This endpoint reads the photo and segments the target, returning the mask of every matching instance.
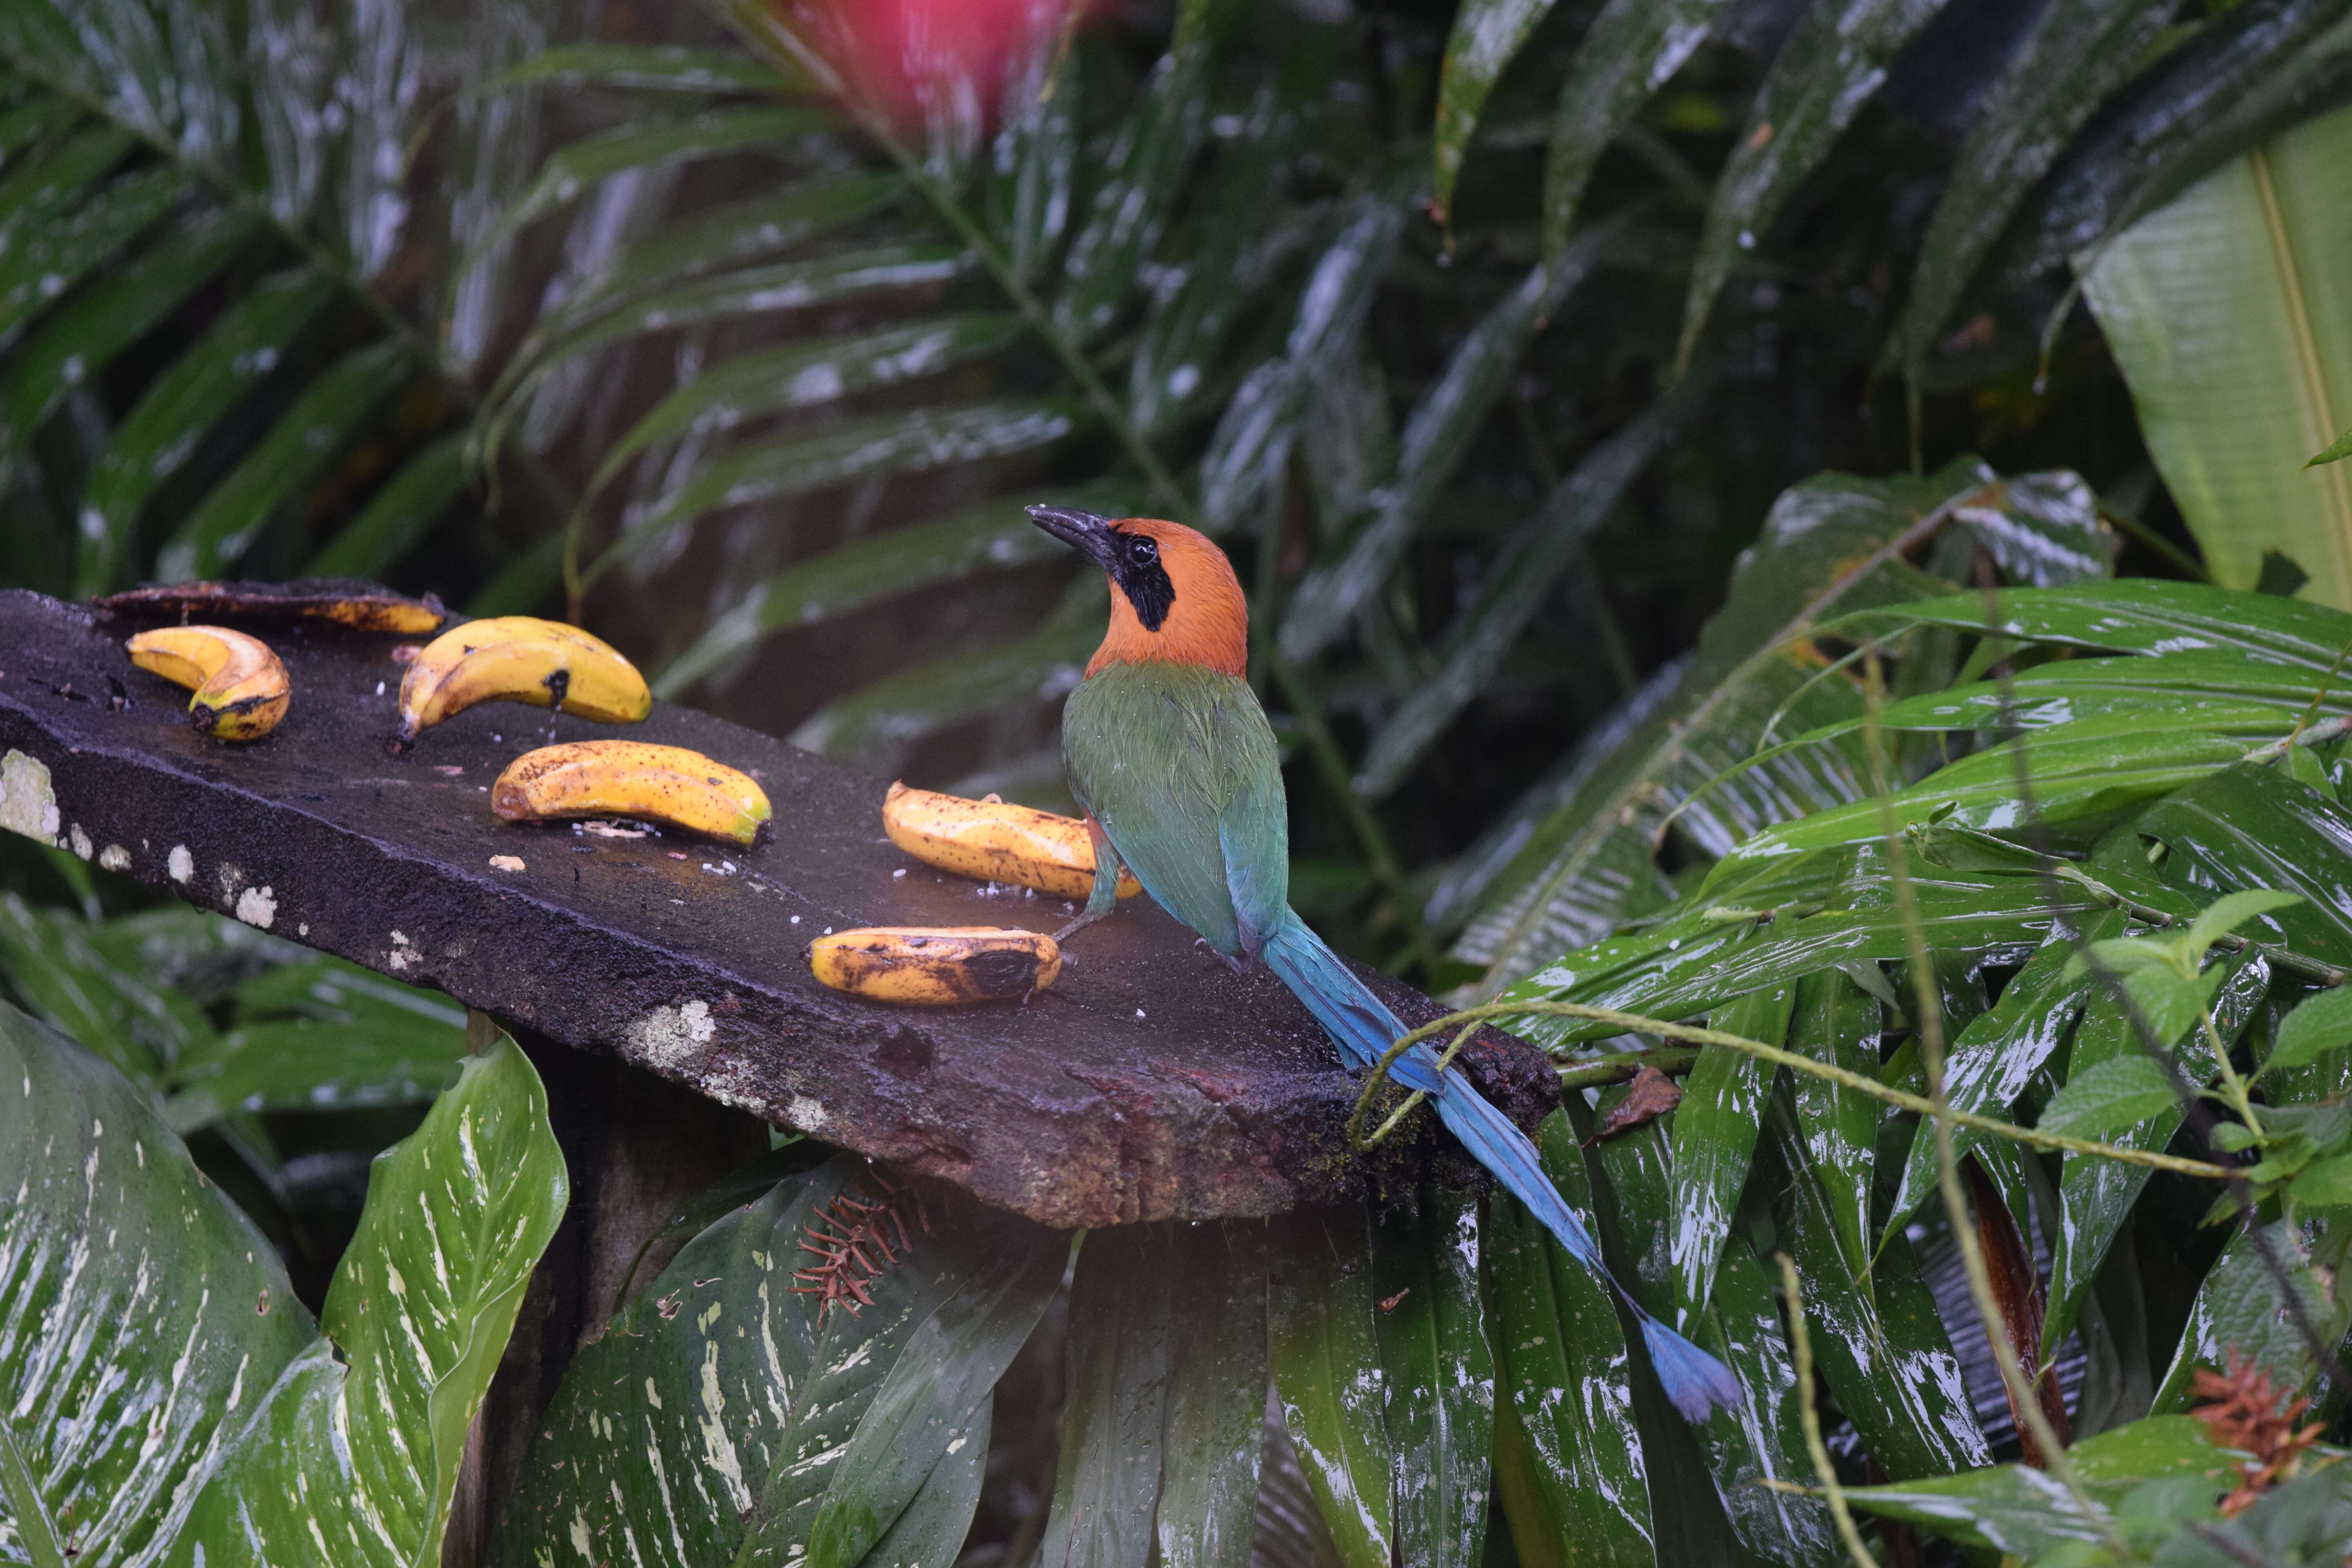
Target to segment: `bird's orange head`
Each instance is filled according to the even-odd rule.
[[[1032,506],[1028,513],[1042,529],[1083,552],[1103,567],[1112,584],[1109,631],[1086,668],[1089,677],[1110,663],[1168,662],[1200,666],[1245,677],[1248,663],[1247,605],[1232,565],[1219,546],[1192,529],[1168,521],[1137,518],[1109,520],[1088,512],[1054,506]]]

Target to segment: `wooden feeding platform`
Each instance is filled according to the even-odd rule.
[[[189,727],[184,693],[130,664],[122,638],[173,612],[168,603],[108,614],[19,591],[0,595],[0,824],[289,939],[446,993],[525,1032],[650,1071],[707,1100],[966,1188],[985,1202],[1055,1227],[1266,1215],[1358,1190],[1370,1176],[1407,1173],[1439,1146],[1425,1124],[1370,1163],[1348,1152],[1343,1126],[1359,1088],[1304,1008],[1263,968],[1238,975],[1144,897],[1073,939],[1059,984],[1021,1004],[914,1010],[828,991],[809,972],[806,943],[824,931],[868,925],[1058,927],[1075,910],[1061,900],[942,874],[907,857],[882,836],[886,782],[676,703],[623,729],[506,702],[480,705],[427,731],[408,752],[390,752],[404,639],[315,618],[217,619],[265,637],[289,668],[293,702],[277,731],[252,745],[225,746]],[[490,812],[490,785],[512,757],[550,742],[615,735],[694,748],[757,778],[774,804],[774,838],[751,850],[682,836],[503,823]],[[1530,1127],[1557,1100],[1557,1081],[1540,1052],[1490,1029],[1463,1057],[1475,1080]],[[1369,971],[1368,981],[1409,1022],[1437,1016],[1435,1002]],[[641,1117],[673,1115],[682,1098],[646,1085]],[[625,1093],[609,1110],[616,1123],[633,1117]]]

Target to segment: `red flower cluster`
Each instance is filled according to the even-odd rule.
[[[2214,1443],[2251,1454],[2243,1482],[2222,1500],[2221,1512],[2232,1518],[2252,1505],[2264,1490],[2280,1480],[2292,1478],[2304,1453],[2316,1442],[2325,1424],[2314,1423],[2297,1429],[2294,1422],[2309,1406],[2308,1397],[2285,1402],[2286,1388],[2273,1384],[2268,1373],[2254,1367],[2235,1349],[2229,1351],[2227,1374],[2200,1368],[2195,1373],[2195,1394],[2201,1403],[2189,1413],[2208,1425]]]
[[[814,1263],[795,1272],[793,1292],[819,1296],[817,1322],[820,1329],[834,1304],[843,1305],[854,1317],[874,1301],[868,1287],[889,1267],[898,1261],[913,1245],[907,1219],[910,1211],[922,1232],[930,1231],[929,1219],[919,1194],[893,1182],[877,1169],[869,1169],[863,1179],[880,1194],[874,1200],[845,1192],[811,1215],[800,1249],[816,1256]]]

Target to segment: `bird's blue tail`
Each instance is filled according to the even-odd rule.
[[[1649,1314],[1610,1275],[1594,1239],[1542,1170],[1530,1140],[1458,1074],[1440,1072],[1434,1051],[1418,1044],[1394,1063],[1391,1075],[1398,1083],[1428,1094],[1442,1121],[1471,1154],[1532,1213],[1572,1256],[1608,1282],[1638,1319],[1654,1365],[1672,1403],[1688,1420],[1704,1420],[1712,1406],[1733,1407],[1741,1398],[1738,1383],[1721,1363]],[[1367,1070],[1406,1030],[1392,1014],[1292,910],[1261,950],[1266,962],[1331,1035],[1351,1068]]]

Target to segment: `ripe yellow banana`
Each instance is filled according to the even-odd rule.
[[[828,987],[872,999],[919,1005],[944,1005],[991,1001],[1013,1001],[1051,985],[1061,970],[1061,952],[1052,936],[1013,928],[862,928],[818,938],[810,944],[811,965],[815,976]]]
[[[504,699],[551,708],[603,722],[633,722],[646,718],[653,701],[644,679],[630,662],[603,640],[569,625],[529,616],[500,616],[464,623],[441,635],[419,651],[409,666],[400,689],[400,742],[412,742],[420,731],[480,701]]]
[[[1090,837],[1083,821],[993,799],[981,801],[910,788],[894,781],[886,797],[883,816],[887,835],[899,847],[923,862],[977,879],[1023,884],[1066,899],[1085,900],[1092,890],[1096,862]],[[1118,897],[1129,897],[1141,890],[1140,884],[1122,868],[1118,879]]]
[[[266,644],[246,633],[209,625],[156,628],[132,636],[125,645],[134,664],[194,691],[188,710],[196,730],[225,742],[251,742],[268,734],[281,721],[290,702],[290,681],[283,663]]]
[[[771,805],[761,785],[745,774],[688,749],[634,741],[603,740],[553,745],[529,752],[508,765],[492,788],[492,806],[498,816],[512,822],[588,816],[625,816],[651,819],[750,847],[770,834]]]

